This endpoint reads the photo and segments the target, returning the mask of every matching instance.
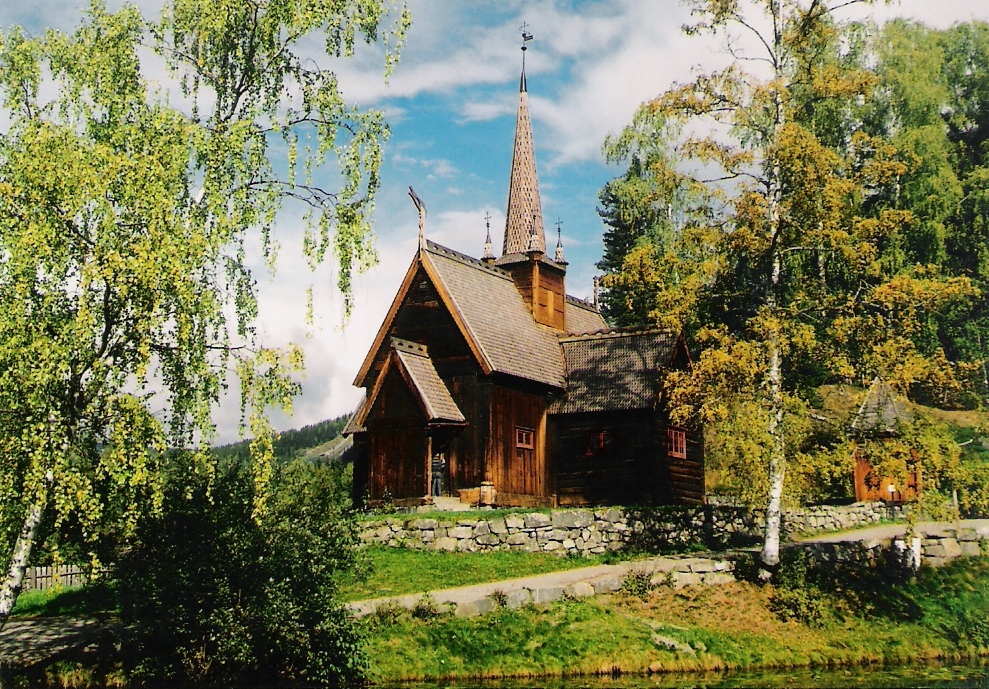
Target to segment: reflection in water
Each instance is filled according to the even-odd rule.
[[[832,689],[928,688],[933,689],[989,689],[989,664],[984,662],[967,665],[948,665],[932,664],[879,667],[874,666],[831,669],[803,669],[754,672],[666,674],[644,676],[598,677],[429,682],[380,685],[382,689],[551,689],[696,689],[797,688],[808,687]]]

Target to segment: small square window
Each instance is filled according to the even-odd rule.
[[[686,459],[687,455],[686,450],[686,435],[684,429],[671,428],[667,428],[667,448],[669,456],[677,458]]]
[[[534,449],[534,431],[535,430],[521,427],[516,427],[516,447],[522,449]]]
[[[604,430],[598,431],[587,431],[585,435],[585,456],[596,456],[604,454],[610,446],[612,441],[612,436],[611,431]]]

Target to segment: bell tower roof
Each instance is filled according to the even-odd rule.
[[[523,254],[531,250],[534,241],[539,251],[545,253],[546,248],[533,142],[527,95],[527,87],[524,62],[526,47],[523,42],[523,62],[520,82],[519,101],[508,199],[502,255]],[[531,38],[531,34],[523,34],[524,40]]]

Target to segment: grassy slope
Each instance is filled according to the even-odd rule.
[[[547,553],[506,552],[472,553],[433,551],[420,551],[383,547],[369,547],[365,550],[371,572],[357,576],[342,587],[341,596],[343,600],[356,600],[375,597],[401,595],[469,585],[595,565],[601,562],[601,558],[566,558]]]
[[[377,681],[431,678],[605,674],[654,670],[702,670],[740,668],[768,668],[856,664],[970,656],[989,651],[989,626],[978,628],[989,616],[989,558],[957,562],[942,571],[926,570],[914,581],[888,585],[883,601],[896,604],[867,611],[851,593],[838,590],[823,595],[828,611],[819,625],[783,620],[773,612],[773,589],[744,583],[712,588],[657,589],[642,599],[621,594],[514,610],[504,609],[483,617],[462,619],[447,615],[428,620],[414,619],[406,613],[381,614],[367,619],[372,678]],[[670,649],[661,637],[692,646],[696,655]]]

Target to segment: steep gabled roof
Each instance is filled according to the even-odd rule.
[[[368,415],[373,408],[391,370],[395,369],[413,393],[429,425],[461,425],[465,423],[465,418],[450,394],[449,390],[440,378],[429,358],[427,348],[422,345],[392,337],[390,344],[391,352],[374,385],[348,424],[348,428],[353,427],[355,433],[364,430]]]
[[[561,388],[565,385],[563,361],[554,330],[536,323],[509,273],[430,242],[424,255],[427,272],[432,270],[438,278],[440,294],[460,316],[468,332],[468,339],[475,342],[490,370]]]
[[[892,434],[897,432],[901,424],[911,421],[912,417],[903,399],[896,396],[891,386],[877,376],[872,383],[852,424],[852,430],[862,434]]]
[[[653,408],[657,402],[659,378],[672,364],[682,340],[679,336],[668,331],[651,330],[630,332],[608,332],[572,337],[561,338],[567,373],[567,392],[550,405],[549,413],[556,414]]]
[[[419,251],[412,263],[355,381],[355,385],[362,385],[381,348],[420,265],[425,270],[485,374],[497,372],[559,388],[565,385],[563,360],[554,331],[535,322],[510,275],[505,271],[428,241],[425,248]]]
[[[565,313],[566,327],[569,334],[573,335],[593,333],[609,329],[608,325],[598,310],[589,302],[567,295],[566,298]]]

